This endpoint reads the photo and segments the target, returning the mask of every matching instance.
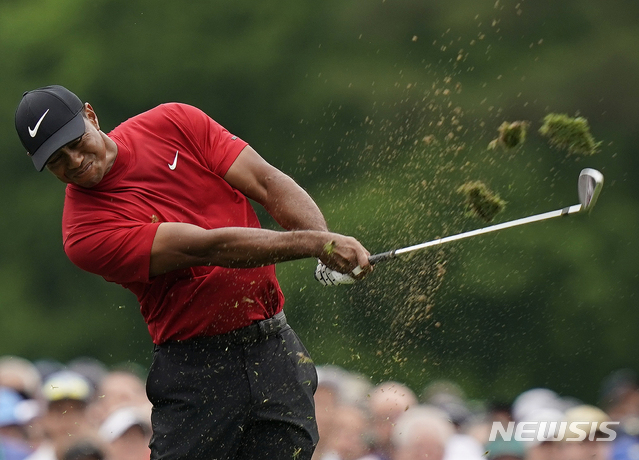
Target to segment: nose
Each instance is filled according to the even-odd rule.
[[[74,169],[79,168],[82,164],[84,156],[79,150],[72,149],[66,148],[64,153],[65,153],[67,165],[68,169]]]

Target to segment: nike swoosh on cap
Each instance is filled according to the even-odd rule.
[[[40,126],[43,120],[48,113],[50,109],[47,109],[44,113],[40,118],[33,129],[30,128],[32,127],[28,127],[29,135],[33,138],[36,136]]]

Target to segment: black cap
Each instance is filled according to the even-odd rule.
[[[83,135],[85,131],[83,116],[84,103],[73,93],[62,86],[54,85],[41,88],[24,93],[15,115],[15,126],[22,143],[38,171],[42,171],[45,165],[53,153],[66,144]]]

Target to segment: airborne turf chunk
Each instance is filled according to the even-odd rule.
[[[487,222],[492,221],[495,216],[504,209],[506,202],[496,194],[489,190],[483,182],[479,181],[472,181],[464,184],[458,188],[458,192],[466,195],[466,203],[468,214],[479,218]]]
[[[506,149],[511,149],[519,146],[523,144],[526,138],[527,129],[530,123],[526,121],[516,121],[512,122],[503,122],[498,129],[500,136],[489,143],[489,148],[494,149],[499,145]]]
[[[554,147],[567,151],[572,154],[591,155],[597,152],[600,142],[596,142],[590,132],[588,122],[585,118],[581,117],[572,118],[564,114],[558,114],[552,113],[545,116],[543,124],[539,131],[542,136],[547,137],[550,144]]]

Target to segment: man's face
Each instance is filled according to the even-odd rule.
[[[114,158],[108,154],[104,135],[99,129],[97,118],[91,107],[87,106],[85,110],[86,117],[84,119],[85,131],[83,135],[60,148],[52,155],[46,164],[47,169],[63,182],[72,183],[85,188],[91,188],[99,183],[112,166]]]
[[[62,400],[50,402],[43,419],[44,428],[48,436],[55,440],[61,440],[85,432],[88,425],[86,418],[86,402],[64,399]]]

